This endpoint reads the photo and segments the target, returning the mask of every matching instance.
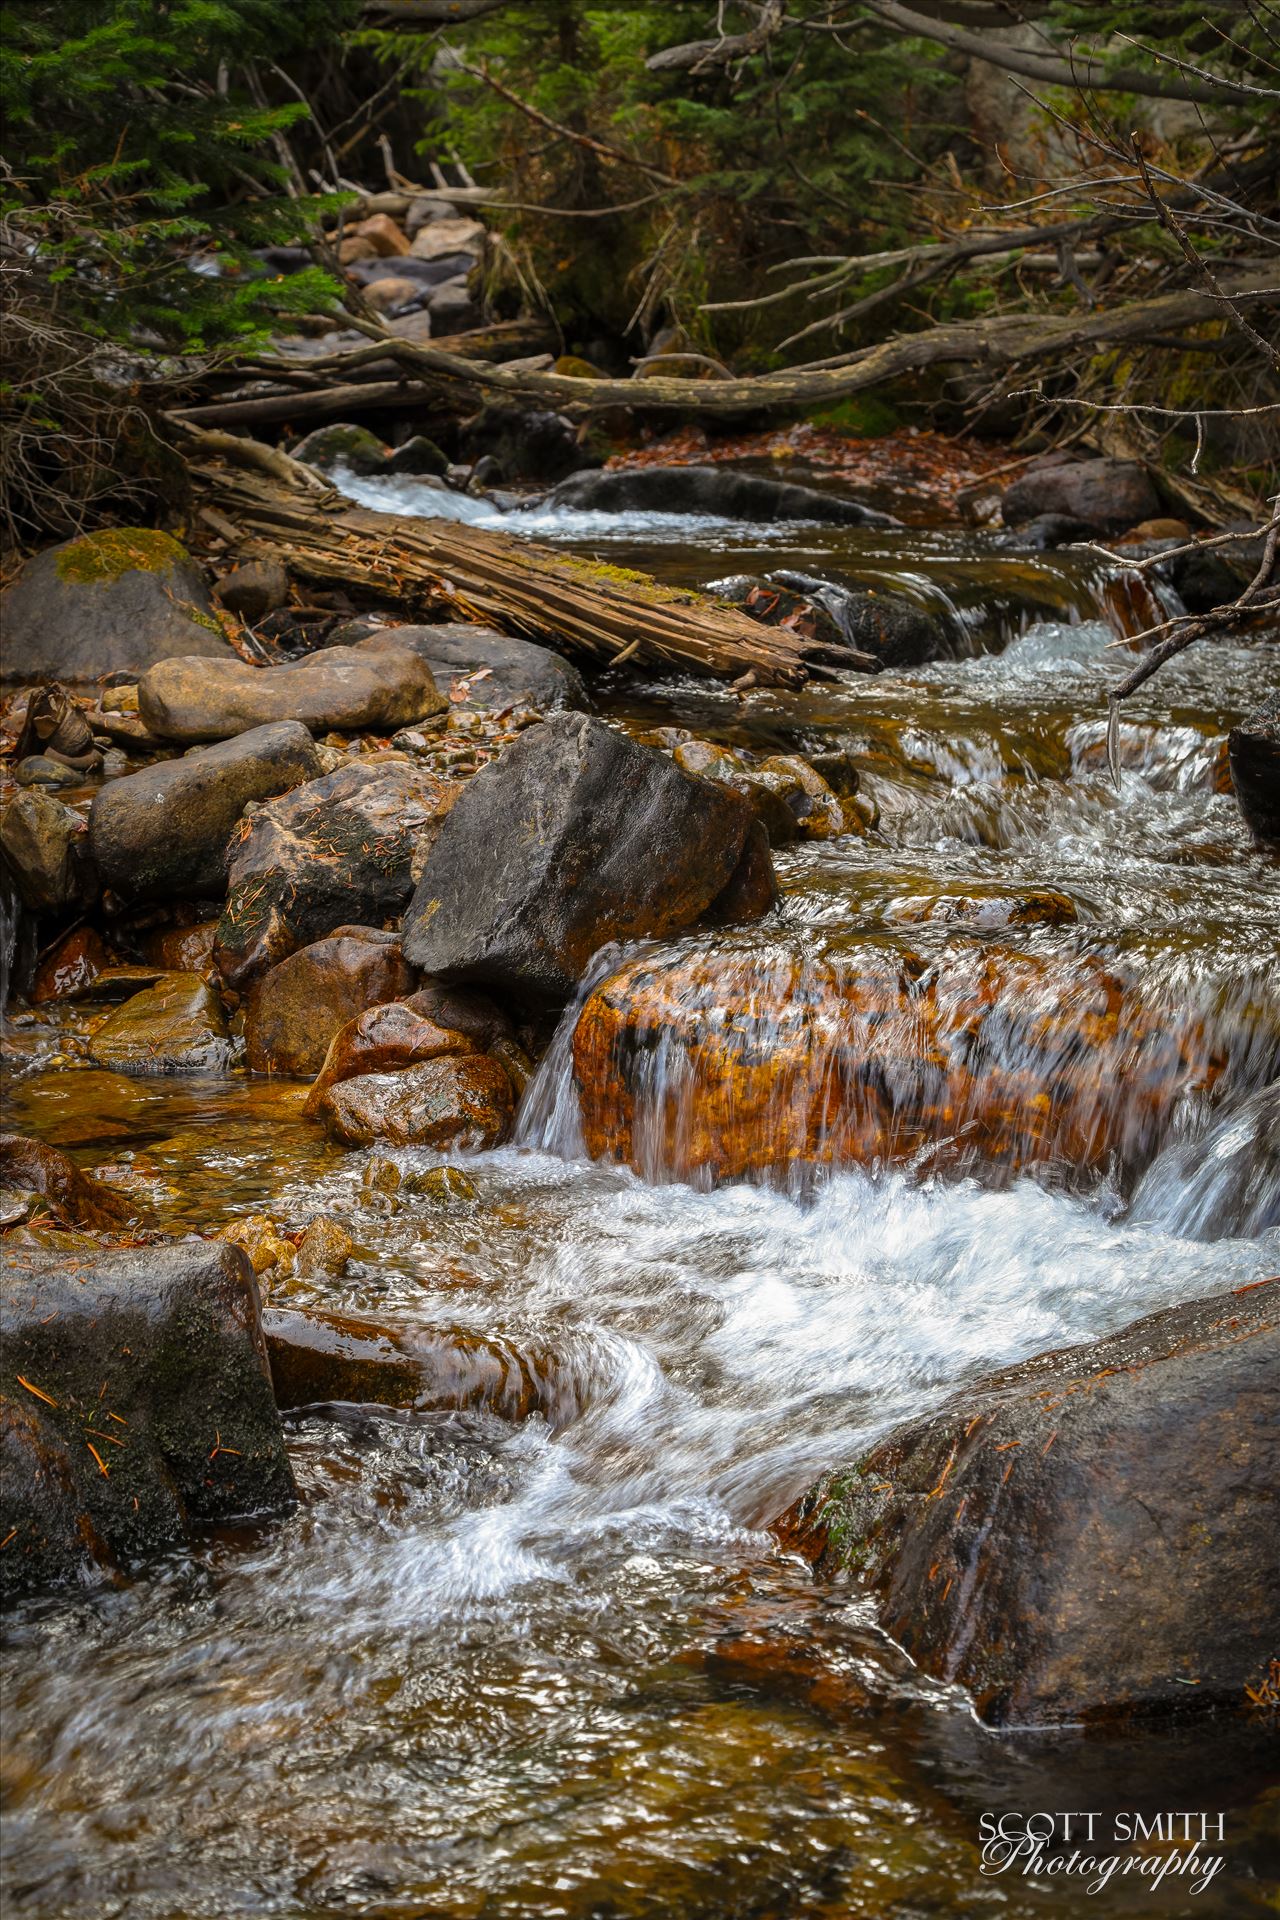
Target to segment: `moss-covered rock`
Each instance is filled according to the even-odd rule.
[[[219,625],[203,574],[179,542],[164,532],[126,527],[88,534],[36,555],[1,601],[5,640],[2,672],[5,680],[90,680],[117,671],[142,671],[157,661],[180,654],[236,659]]]

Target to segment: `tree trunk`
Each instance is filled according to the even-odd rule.
[[[752,675],[752,684],[795,686],[861,660],[855,650],[816,642],[786,629],[768,627],[698,591],[670,588],[638,572],[556,552],[510,535],[442,520],[410,518],[358,509],[334,491],[318,492],[315,476],[277,452],[224,434],[189,433],[196,495],[243,530],[255,550],[278,557],[298,580],[339,586],[410,615],[451,616],[486,624],[606,664],[623,658],[733,680]]]
[[[594,410],[619,407],[721,418],[761,412],[796,412],[826,406],[909,373],[940,365],[977,365],[992,372],[1021,372],[1080,351],[1176,334],[1183,328],[1224,317],[1224,301],[1213,294],[1189,289],[1105,312],[1091,311],[1044,315],[1012,314],[938,325],[914,334],[893,336],[850,356],[839,365],[746,378],[700,381],[658,376],[644,379],[590,379],[473,361],[443,347],[421,346],[391,336],[342,353],[286,363],[290,371],[351,380],[359,369],[375,365],[384,378],[394,366],[406,378],[454,403],[460,390],[480,398],[502,396],[580,416]],[[1226,289],[1232,301],[1241,306],[1279,305],[1273,268],[1255,270]],[[187,418],[213,418],[190,408]]]

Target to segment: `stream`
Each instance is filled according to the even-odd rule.
[[[128,1081],[75,1062],[89,1004],[12,1015],[9,1121],[139,1185],[170,1232],[207,1232],[256,1209],[290,1226],[332,1213],[360,1246],[344,1279],[290,1280],[271,1301],[493,1333],[553,1356],[549,1418],[338,1406],[285,1415],[302,1504],[286,1523],[219,1534],[124,1588],[16,1610],[6,1632],[8,1912],[54,1920],[191,1920],[246,1915],[598,1920],[1067,1915],[1076,1896],[1053,1884],[982,1876],[977,1822],[991,1808],[1196,1807],[1226,1812],[1228,1870],[1202,1894],[1117,1881],[1097,1907],[1111,1913],[1266,1914],[1280,1897],[1280,1773],[1238,1726],[1102,1736],[987,1732],[959,1692],[917,1674],[850,1587],[818,1585],[766,1528],[820,1472],[997,1365],[1118,1329],[1142,1313],[1280,1272],[1280,1142],[1247,1103],[1280,1069],[1280,866],[1253,848],[1232,796],[1214,790],[1220,740],[1261,695],[1270,650],[1222,641],[1192,647],[1124,707],[1118,789],[1106,769],[1104,688],[1118,671],[1101,611],[1107,564],[1089,553],[1017,554],[954,527],[872,531],[532,511],[528,534],[686,584],[782,568],[891,587],[948,616],[961,656],[926,668],[740,696],[707,682],[609,675],[594,688],[599,711],[643,737],[674,726],[738,747],[849,755],[880,815],[875,832],[779,849],[782,911],[757,927],[691,935],[649,951],[656,969],[705,954],[728,1004],[772,1015],[815,966],[909,948],[925,967],[961,970],[990,955],[1112,970],[1135,984],[1154,1024],[1197,1040],[1214,1062],[1212,1091],[1189,1085],[1127,1168],[849,1167],[781,1170],[718,1186],[678,1179],[655,1126],[642,1171],[585,1160],[569,1052],[572,1007],[525,1098],[512,1144],[465,1160],[476,1197],[389,1199],[360,1185],[367,1152],[338,1148],[300,1116],[301,1085],[228,1075]],[[1001,927],[995,906],[1046,889],[1067,896],[1074,921]],[[433,494],[412,481],[350,483],[365,505],[430,512]],[[1122,1115],[1138,1097],[1124,1059],[1103,1057],[1101,1098]],[[440,1159],[411,1148],[393,1155],[407,1169]],[[679,1103],[657,1064],[653,1101]]]

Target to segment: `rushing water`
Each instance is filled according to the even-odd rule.
[[[1087,572],[1075,561],[1003,561],[952,536],[910,535],[902,573],[972,607],[995,572],[1034,565],[1062,619],[1019,618],[1004,653],[748,700],[694,682],[613,686],[606,710],[639,733],[674,724],[739,745],[848,751],[880,813],[877,832],[782,851],[783,914],[762,928],[653,948],[658,970],[714,959],[727,1003],[865,952],[912,953],[945,980],[975,960],[1113,969],[1172,1030],[1196,1024],[1218,1065],[1211,1091],[1186,1090],[1134,1167],[996,1177],[993,1168],[834,1167],[807,1178],[703,1185],[583,1159],[569,1013],[529,1092],[513,1145],[469,1160],[475,1199],[389,1201],[360,1185],[366,1154],[331,1147],[299,1116],[299,1090],[237,1076],[140,1082],[76,1068],[83,1010],[20,1020],[13,1120],[138,1184],[173,1231],[207,1230],[254,1209],[293,1227],[322,1212],[342,1219],[361,1249],[344,1279],[281,1282],[274,1299],[495,1334],[553,1353],[565,1417],[510,1425],[490,1415],[323,1408],[287,1419],[304,1504],[286,1524],[218,1536],[125,1589],[21,1610],[6,1644],[10,1912],[48,1917],[281,1915],[631,1920],[631,1916],[1039,1916],[1076,1911],[1059,1885],[985,1881],[978,1869],[978,1817],[989,1808],[1181,1806],[1227,1810],[1227,1871],[1203,1896],[1113,1885],[1105,1911],[1261,1915],[1280,1897],[1276,1784],[1257,1739],[1226,1730],[1119,1738],[994,1736],[882,1638],[850,1588],[817,1589],[764,1529],[817,1472],[994,1365],[1115,1328],[1157,1306],[1258,1280],[1280,1267],[1280,1120],[1263,1084],[1277,1074],[1279,868],[1251,848],[1231,799],[1212,790],[1220,735],[1257,698],[1265,653],[1225,642],[1190,650],[1125,714],[1118,790],[1105,769],[1100,693],[1111,667]],[[787,527],[780,538],[664,526],[663,566],[701,580],[759,564],[870,566],[873,537]],[[1075,922],[1002,929],[954,903],[1006,903],[1032,888],[1066,894]],[[587,545],[654,564],[653,527],[586,529]]]

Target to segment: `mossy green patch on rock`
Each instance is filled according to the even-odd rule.
[[[69,542],[57,552],[56,568],[58,579],[75,584],[112,584],[124,574],[135,571],[158,573],[192,565],[190,557],[180,543],[169,534],[153,529],[126,528],[102,530]],[[197,614],[194,609],[183,609],[195,618],[219,631],[215,622]]]

